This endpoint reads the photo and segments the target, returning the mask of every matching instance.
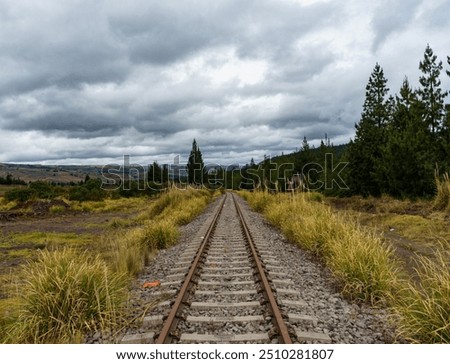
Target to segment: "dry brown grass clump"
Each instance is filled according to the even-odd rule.
[[[393,305],[393,309],[397,317],[399,334],[413,342],[420,343],[450,343],[450,255],[448,251],[441,249],[437,250],[433,259],[423,256],[417,256],[418,265],[417,274],[419,278],[418,282],[409,281],[405,282],[400,290],[392,297]]]
[[[435,180],[436,184],[436,194],[433,205],[434,209],[443,211],[444,210],[450,212],[450,181],[449,176],[446,172],[442,177],[436,176]]]
[[[126,299],[126,281],[123,275],[112,272],[100,256],[92,257],[86,252],[80,255],[68,250],[54,252],[42,251],[37,261],[31,263],[25,267],[25,273],[27,280],[21,291],[18,319],[13,323],[7,326],[6,341],[16,343],[68,343],[80,341],[87,332],[110,330],[119,323],[121,309]]]

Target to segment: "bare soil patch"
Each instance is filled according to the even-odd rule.
[[[31,232],[45,232],[66,233],[70,232],[78,234],[86,233],[101,234],[107,228],[107,224],[114,219],[130,217],[130,213],[111,212],[103,213],[96,213],[76,212],[68,210],[69,211],[56,215],[45,214],[27,215],[10,213],[7,219],[0,219],[0,230],[3,234]]]

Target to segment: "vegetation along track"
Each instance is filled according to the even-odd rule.
[[[304,303],[299,296],[300,292],[289,289],[290,281],[288,274],[270,251],[270,247],[256,231],[252,231],[247,224],[245,215],[234,195],[227,193],[202,228],[198,231],[161,286],[165,291],[159,292],[170,295],[176,287],[177,293],[175,300],[163,302],[159,305],[159,315],[149,315],[144,318],[142,328],[139,333],[131,333],[122,338],[122,343],[260,343],[331,342],[329,335],[313,330],[318,318],[299,313]],[[302,329],[297,329],[299,323]]]

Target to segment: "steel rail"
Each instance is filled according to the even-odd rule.
[[[271,287],[262,265],[254,244],[253,239],[246,223],[242,212],[233,194],[232,196],[235,206],[239,216],[241,224],[249,245],[251,249],[254,261],[256,265],[257,271],[263,287],[263,294],[268,301],[271,312],[273,316],[273,322],[278,331],[280,338],[281,343],[288,344],[293,344],[289,334],[288,329],[283,319],[282,315],[280,311]]]
[[[176,326],[178,321],[177,314],[184,303],[191,288],[193,283],[192,280],[195,275],[201,258],[210,240],[210,237],[217,223],[218,218],[222,211],[227,195],[225,195],[214,217],[212,222],[203,238],[201,245],[186,277],[178,295],[172,307],[160,333],[155,343],[158,344],[170,343],[172,341],[171,332]]]

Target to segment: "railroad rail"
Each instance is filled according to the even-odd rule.
[[[179,287],[166,293],[176,294],[175,299],[161,303],[160,315],[147,316],[144,320],[142,332],[127,335],[122,339],[122,343],[136,343],[153,342],[157,344],[170,343],[288,343],[307,341],[331,342],[330,337],[321,333],[296,330],[292,323],[298,321],[314,323],[318,320],[309,316],[289,313],[289,308],[302,306],[302,299],[281,299],[284,293],[290,298],[300,294],[285,288],[289,283],[285,273],[280,271],[278,264],[271,254],[270,245],[258,236],[258,232],[252,232],[245,215],[233,193],[226,193],[212,215],[185,250],[170,274],[162,284],[163,288]]]

